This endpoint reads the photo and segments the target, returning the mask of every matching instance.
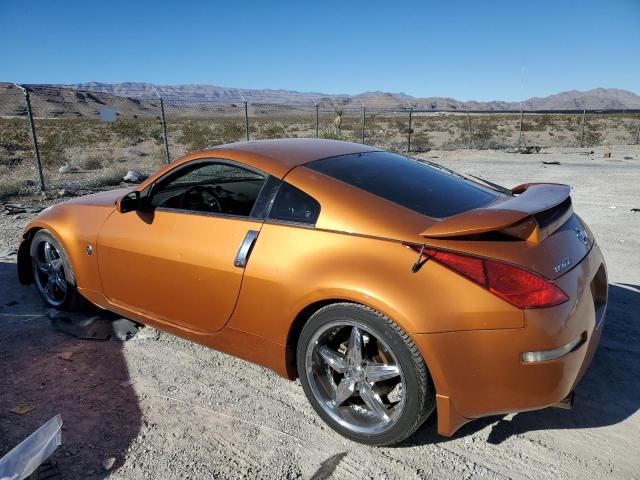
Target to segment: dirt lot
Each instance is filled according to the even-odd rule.
[[[346,441],[323,424],[308,405],[299,383],[289,382],[260,367],[148,328],[126,343],[111,341],[82,341],[52,330],[35,290],[18,286],[15,277],[15,256],[11,254],[23,226],[33,214],[0,215],[0,321],[4,332],[0,339],[0,456],[58,412],[64,420],[63,444],[53,456],[63,478],[321,478],[640,478],[640,460],[637,443],[640,438],[640,255],[640,213],[630,211],[640,207],[640,147],[597,148],[592,150],[560,149],[527,156],[490,151],[431,151],[422,157],[510,186],[533,180],[572,183],[575,208],[591,226],[608,261],[611,299],[602,340],[591,368],[578,389],[573,411],[552,409],[483,419],[463,427],[453,438],[438,437],[433,417],[407,443],[395,448],[370,448]],[[26,402],[36,408],[21,416],[9,409]],[[116,463],[108,473],[100,464],[111,456]],[[71,352],[71,361],[59,358],[61,352]],[[613,152],[610,159],[603,159],[604,150]],[[560,165],[546,165],[541,162],[559,161]]]

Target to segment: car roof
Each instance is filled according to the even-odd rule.
[[[235,161],[256,169],[280,179],[284,178],[292,169],[316,160],[343,155],[382,150],[369,146],[351,142],[323,139],[315,139],[290,138],[284,139],[262,140],[241,142],[217,146],[194,152],[173,161],[159,170],[140,185],[137,190],[142,190],[173,169],[191,161],[210,158],[217,158]]]
[[[317,160],[325,158],[356,153],[375,151],[381,151],[377,148],[356,143],[335,140],[306,138],[289,138],[281,139],[249,141],[217,146],[189,155],[190,158],[200,158],[211,156],[213,152],[216,157],[220,157],[235,160],[258,169],[277,177],[282,178],[293,168]]]

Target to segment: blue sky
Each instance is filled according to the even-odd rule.
[[[416,96],[448,96],[463,100],[511,100],[546,95],[572,89],[584,90],[599,87],[617,87],[640,93],[640,0],[557,0],[469,1],[443,0],[438,2],[314,1],[252,2],[248,1],[118,1],[101,2],[0,0],[0,80],[27,83],[54,83],[143,81],[159,84],[199,83],[242,88],[266,88],[352,94],[373,90],[404,92]]]

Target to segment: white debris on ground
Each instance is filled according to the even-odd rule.
[[[142,181],[147,178],[147,176],[141,173],[134,170],[129,170],[125,176],[123,178],[125,181],[133,183],[137,183]]]

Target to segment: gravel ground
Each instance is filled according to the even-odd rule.
[[[487,151],[430,152],[421,156],[459,170],[487,178],[510,187],[533,180],[572,183],[575,208],[591,226],[608,261],[611,300],[601,344],[592,366],[576,392],[576,403],[572,411],[551,409],[483,419],[464,426],[453,438],[438,437],[433,416],[406,444],[393,448],[373,448],[352,443],[327,428],[308,405],[298,382],[289,382],[260,367],[146,327],[129,342],[81,340],[53,331],[45,315],[46,309],[33,289],[17,286],[13,250],[23,227],[33,213],[0,214],[0,320],[4,333],[0,339],[0,457],[49,418],[60,412],[64,422],[61,447],[51,456],[62,478],[340,478],[591,478],[640,478],[640,459],[637,454],[637,441],[640,437],[640,283],[640,214],[630,210],[640,207],[640,147],[618,147],[589,151],[561,149],[526,155]],[[12,199],[6,203],[49,204],[56,199]],[[25,402],[36,408],[21,416],[9,410]],[[114,466],[107,472],[101,463],[114,457]],[[610,159],[603,159],[604,150],[613,152]],[[62,353],[70,354],[70,361],[57,356]],[[542,162],[559,161],[560,165],[546,165]]]

